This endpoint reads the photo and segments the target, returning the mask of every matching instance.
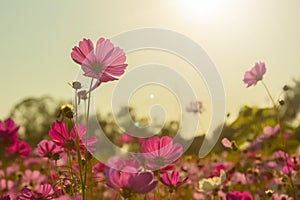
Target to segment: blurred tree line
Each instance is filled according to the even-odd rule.
[[[21,138],[29,143],[33,147],[35,147],[39,141],[48,137],[48,132],[51,125],[57,119],[62,105],[71,102],[69,101],[58,100],[48,96],[44,96],[40,97],[32,97],[24,99],[15,105],[11,110],[10,115],[20,127],[19,133]],[[276,125],[275,114],[272,108],[259,108],[244,106],[237,117],[231,124],[225,123],[223,127],[221,136],[215,148],[215,151],[222,151],[223,148],[220,142],[223,137],[226,137],[230,139],[234,138],[243,141],[252,140],[256,135],[258,133],[262,131],[263,125]],[[281,109],[280,117],[285,129],[291,132],[291,137],[300,143],[300,122],[299,118],[300,104],[300,81],[294,80],[294,85],[285,89],[283,97],[284,103]],[[115,122],[113,116],[110,114],[104,115],[98,114],[97,119],[105,133],[113,143],[118,144],[118,136],[123,132],[122,131]],[[159,135],[165,135],[174,136],[177,132],[180,125],[177,121],[166,122]],[[137,118],[134,108],[123,107],[118,113],[118,117],[122,117],[128,111],[133,121],[138,121],[141,125],[149,123],[146,118]],[[197,136],[185,154],[198,154],[204,136]],[[257,128],[257,122],[259,121],[262,126]],[[146,135],[151,133],[145,133]]]

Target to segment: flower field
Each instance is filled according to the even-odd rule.
[[[18,133],[20,127],[13,118],[3,119],[0,123],[0,200],[14,199],[19,200],[62,200],[125,199],[140,200],[179,199],[250,200],[254,199],[287,200],[295,200],[300,199],[300,142],[299,131],[293,122],[297,121],[297,114],[289,118],[285,115],[288,104],[288,95],[294,88],[284,86],[278,99],[273,98],[264,79],[268,66],[263,62],[258,62],[249,70],[245,72],[243,81],[246,87],[263,87],[272,103],[269,107],[263,108],[244,106],[240,111],[239,116],[231,123],[224,123],[224,129],[214,149],[205,158],[198,158],[198,152],[202,141],[195,139],[188,151],[184,152],[182,144],[173,140],[174,134],[167,126],[169,134],[162,133],[148,138],[137,138],[128,133],[115,133],[109,137],[118,147],[131,150],[137,154],[122,157],[118,155],[107,158],[105,162],[100,162],[93,153],[102,151],[97,144],[102,139],[94,135],[89,134],[91,98],[91,94],[105,83],[118,80],[126,71],[126,55],[122,49],[114,46],[109,39],[100,38],[94,45],[90,39],[84,39],[72,49],[71,56],[75,63],[79,64],[84,76],[90,80],[89,88],[84,90],[82,82],[75,81],[70,85],[74,92],[74,106],[67,104],[61,107],[59,117],[52,122],[45,137],[34,146],[22,139]],[[196,100],[188,105],[185,112],[195,115],[201,115],[204,110],[201,102]],[[84,106],[84,123],[78,123],[78,106]]]

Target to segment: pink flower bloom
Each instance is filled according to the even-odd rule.
[[[171,174],[167,173],[162,174],[161,179],[160,177],[160,181],[164,184],[173,188],[179,187],[180,186],[187,182],[188,178],[189,177],[187,177],[181,181],[179,179],[179,172],[175,171],[171,171],[173,172]]]
[[[160,168],[175,162],[180,158],[183,152],[182,146],[181,145],[177,143],[173,144],[172,138],[168,136],[164,136],[161,138],[160,138],[156,136],[150,138],[143,143],[141,148],[143,153],[143,156],[146,158],[147,162],[147,166],[151,169],[158,167]]]
[[[63,122],[56,121],[51,128],[49,132],[49,136],[50,136],[56,145],[66,148],[68,150],[76,150],[76,129],[78,133],[79,143],[80,149],[84,149],[86,141],[85,143],[84,137],[86,133],[86,130],[84,126],[80,124],[76,127],[75,124],[69,135],[66,129],[65,123]],[[95,147],[89,145],[96,143],[98,138],[94,137],[89,137],[87,143],[88,147],[86,148],[90,151],[94,151]]]
[[[196,101],[194,102],[190,102],[190,104],[187,108],[186,106],[186,110],[187,112],[200,113],[200,114],[203,113],[204,109],[203,107],[203,103],[200,101]]]
[[[44,200],[48,200],[53,199],[54,190],[50,184],[44,184],[39,187],[39,188],[36,192],[32,191],[31,190],[27,188],[23,188],[20,193],[17,197],[16,199],[19,200],[39,200],[43,199]]]
[[[93,173],[103,172],[106,167],[106,165],[102,164],[104,163],[99,162],[95,164],[92,168]]]
[[[29,156],[31,148],[29,144],[23,141],[22,141],[16,140],[18,141],[15,141],[12,145],[8,147],[7,154],[9,156],[15,156],[19,157],[18,156],[22,158],[27,158]]]
[[[218,165],[215,167],[215,171],[208,176],[208,178],[211,178],[216,176],[220,176],[221,169],[222,170],[226,171],[225,170],[225,166],[223,165]],[[227,177],[228,179],[228,175],[227,173]]]
[[[13,191],[16,185],[16,183],[11,180],[0,179],[0,189],[1,193],[3,191]]]
[[[244,78],[243,80],[246,85],[247,83],[247,87],[254,85],[256,85],[258,81],[262,80],[264,75],[266,71],[265,63],[263,62],[257,62],[259,63],[255,63],[254,67],[250,70],[245,72]]]
[[[283,139],[285,140],[289,140],[290,136],[290,134],[286,133],[283,134]]]
[[[268,138],[274,135],[279,132],[280,128],[280,125],[278,124],[273,128],[270,126],[268,126],[264,127],[263,131],[264,135]]]
[[[268,139],[279,132],[280,128],[280,126],[278,123],[274,128],[270,126],[267,126],[263,128],[263,134],[258,136],[256,139],[257,142],[262,142],[267,139]]]
[[[0,200],[11,200],[10,196],[8,195],[0,197]]]
[[[287,200],[293,200],[293,198],[288,196],[287,194],[282,194],[274,193],[272,196],[272,200],[284,200],[282,199]]]
[[[250,193],[249,193],[245,191],[242,192],[236,191],[232,192],[230,192],[226,194],[226,200],[251,200],[253,199]]]
[[[118,143],[121,145],[124,145],[122,144],[128,143],[134,141],[134,137],[128,134],[124,133],[120,136]]]
[[[288,161],[290,157],[288,153],[285,153],[284,151],[278,150],[280,151],[277,151],[273,153],[273,157],[276,159],[282,160],[282,161],[286,160],[287,157]]]
[[[97,42],[95,50],[93,44],[90,39],[84,39],[79,42],[79,46],[75,46],[72,50],[71,57],[76,63],[80,64],[85,76],[93,78],[97,80],[97,82],[93,88],[98,87],[102,82],[106,82],[116,80],[118,79],[115,77],[121,76],[124,72],[128,64],[125,64],[126,56],[123,50],[118,47],[114,47],[114,45],[108,39],[100,38]]]
[[[159,173],[162,174],[172,171],[174,171],[174,165],[168,165],[164,167],[159,169]]]
[[[114,189],[118,190],[121,192],[122,196],[127,198],[131,196],[131,193],[143,194],[147,193],[151,191],[155,188],[157,184],[157,180],[154,180],[154,178],[153,173],[149,172],[137,172],[135,168],[129,167],[127,167],[126,172],[124,171],[119,171],[111,168],[109,169],[108,170],[106,174],[107,178],[106,184],[110,187]],[[128,171],[132,171],[133,172],[128,172]]]
[[[128,159],[122,158],[118,156],[114,156],[114,157],[109,158],[106,164],[108,166],[112,168],[121,170],[123,171],[128,168],[131,170],[128,172],[131,172],[133,167],[136,170],[134,171],[138,171],[141,167],[140,162],[139,164],[138,159],[132,158],[134,159]]]
[[[239,172],[235,172],[232,174],[231,181],[235,184],[240,184],[245,185],[247,184],[247,180],[245,174]]]
[[[38,189],[40,185],[46,181],[46,176],[40,173],[41,172],[36,170],[32,171],[30,169],[26,169],[22,177],[22,182],[24,186],[32,186],[36,189]]]
[[[18,133],[17,133],[19,128],[15,126],[15,124],[14,122],[10,117],[3,122],[0,119],[0,144],[2,148],[5,147],[7,147],[14,143],[18,138]]]
[[[37,154],[42,157],[46,157],[51,159],[58,160],[59,158],[59,154],[63,152],[63,148],[59,146],[57,146],[54,142],[46,140],[42,140],[38,145],[37,150]]]

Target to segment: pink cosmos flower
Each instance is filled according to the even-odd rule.
[[[38,145],[37,150],[37,155],[41,156],[42,157],[46,157],[51,159],[58,160],[59,158],[59,154],[63,152],[63,148],[55,144],[54,142],[46,140],[42,140]]]
[[[164,136],[161,138],[154,136],[142,143],[141,149],[143,153],[143,156],[146,158],[147,162],[147,166],[151,169],[153,169],[157,167],[160,168],[175,162],[176,161],[180,158],[183,152],[182,146],[181,145],[177,143],[173,144],[172,138],[168,136]]]
[[[245,174],[240,172],[235,172],[232,174],[231,181],[235,184],[240,184],[245,185],[247,184],[247,180]]]
[[[184,178],[181,182],[179,179],[179,172],[175,171],[174,172],[173,170],[171,174],[167,173],[162,174],[161,178],[160,179],[161,182],[166,185],[172,188],[176,188],[182,185],[187,182],[188,178],[189,177]]]
[[[31,148],[29,144],[23,141],[20,141],[19,140],[15,141],[11,146],[8,147],[7,153],[6,151],[7,156],[15,156],[23,158],[27,158],[29,156]]]
[[[26,169],[22,177],[22,180],[23,186],[32,186],[36,189],[38,189],[40,185],[46,181],[46,176],[40,173],[42,172],[35,170]]]
[[[186,106],[186,110],[187,112],[200,113],[200,114],[203,113],[204,109],[203,107],[203,103],[200,101],[196,101],[194,102],[190,102],[190,104],[187,108]]]
[[[263,79],[263,75],[266,73],[266,69],[265,64],[264,62],[257,62],[251,70],[245,72],[244,78],[243,80],[246,85],[247,83],[247,87],[253,86],[257,84],[257,82]]]
[[[1,147],[7,147],[14,143],[18,138],[18,133],[17,133],[19,128],[15,126],[15,124],[14,122],[10,117],[3,122],[0,119],[0,143]]]
[[[10,192],[14,191],[15,188],[17,184],[13,181],[11,180],[6,180],[3,178],[4,179],[0,179],[0,190],[1,192],[6,191],[12,191]],[[8,192],[7,194],[9,194]]]
[[[278,124],[276,124],[274,128],[273,128],[269,126],[264,127],[263,132],[266,137],[270,137],[274,135],[279,132],[280,128],[280,125]]]
[[[282,194],[274,193],[272,196],[272,200],[284,200],[282,199],[287,200],[293,200],[293,198],[288,196],[287,194]]]
[[[223,165],[218,165],[215,167],[215,171],[211,173],[208,177],[208,178],[212,178],[216,176],[220,176],[221,169],[222,170],[226,171],[225,170],[225,166]],[[228,175],[227,173],[227,178],[229,178]]]
[[[256,140],[259,142],[263,142],[264,140],[268,139],[279,132],[280,128],[280,126],[278,123],[274,128],[270,126],[267,126],[263,128],[263,135],[258,136]]]
[[[138,158],[124,158],[117,156],[113,156],[115,157],[110,157],[107,162],[108,163],[104,163],[111,168],[112,168],[124,171],[127,169],[127,168],[131,170],[128,172],[131,172],[133,167],[136,170],[134,171],[139,171],[141,168],[141,166],[139,162]]]
[[[137,172],[135,168],[131,167],[126,167],[126,172],[124,171],[120,171],[110,168],[107,170],[106,177],[107,177],[106,184],[110,187],[112,188],[120,191],[122,196],[126,198],[130,197],[132,193],[143,194],[147,193],[151,191],[155,188],[157,184],[157,180],[154,180],[154,177],[152,172]]]
[[[226,194],[226,200],[251,200],[254,198],[252,198],[251,194],[245,191],[242,192],[238,191],[233,191],[235,192],[230,192]]]
[[[96,48],[94,50],[94,45],[90,39],[84,39],[80,41],[78,46],[76,46],[72,49],[71,56],[76,63],[80,64],[85,76],[93,78],[97,80],[96,84],[93,87],[93,89],[99,86],[102,82],[106,82],[116,80],[118,79],[115,77],[121,76],[124,72],[128,64],[125,64],[126,56],[123,50],[118,47],[116,47],[111,43],[109,39],[99,38],[96,44]]]
[[[100,162],[96,163],[92,168],[92,172],[94,173],[98,173],[104,171],[104,170],[106,167],[107,166]]]
[[[39,200],[43,199],[44,200],[48,200],[53,199],[54,190],[50,184],[42,184],[38,189],[36,192],[32,191],[31,190],[27,188],[23,188],[20,193],[17,197],[16,199],[19,200]]]
[[[5,195],[5,196],[0,197],[0,200],[11,200],[10,196],[9,195]]]
[[[122,144],[128,143],[134,141],[134,137],[128,134],[124,133],[120,136],[118,143],[121,145],[124,145]]]
[[[84,137],[86,133],[86,129],[85,129],[84,125],[79,124],[76,128],[75,124],[74,126],[70,132],[70,136],[68,133],[66,129],[65,123],[63,122],[56,121],[51,128],[49,132],[49,135],[52,139],[54,143],[61,147],[63,147],[67,149],[68,150],[76,150],[76,144],[75,146],[76,138],[76,130],[77,130],[80,143],[79,145],[81,150],[85,148],[85,142]],[[93,146],[89,146],[97,142],[97,138],[95,137],[89,137],[87,141],[87,149],[90,151],[94,151],[95,147]]]

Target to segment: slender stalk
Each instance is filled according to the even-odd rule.
[[[274,108],[277,112],[277,108],[274,100],[268,88],[262,79],[261,81],[269,97],[272,102]]]
[[[89,118],[90,110],[91,92],[92,87],[94,79],[95,78],[92,78],[89,89],[88,101],[87,105],[86,118],[86,126],[85,143],[85,150],[84,148],[85,161],[83,183],[82,194],[83,192],[83,200],[86,200],[87,195],[86,192],[87,173],[88,168],[88,164],[87,147],[87,143],[89,127]]]
[[[285,161],[287,165],[289,181],[290,181],[290,184],[292,191],[293,198],[296,199],[296,192],[294,184],[292,179],[292,175],[290,167],[288,163],[288,158],[286,154],[287,151],[283,136],[282,125],[280,117],[279,108],[280,107],[276,106],[275,102],[266,84],[261,80],[262,83],[268,95],[272,102],[274,110],[276,114],[276,118],[277,122],[279,125],[279,132],[282,139],[282,149],[283,147]]]
[[[79,137],[77,129],[78,125],[78,108],[77,103],[78,99],[77,94],[78,90],[76,88],[75,90],[75,96],[74,98],[75,102],[74,106],[75,112],[75,132],[76,136],[75,143],[77,154],[77,158],[79,166],[79,171],[80,181],[82,188],[84,185],[83,179],[82,166],[82,162],[80,150],[80,144]]]
[[[76,179],[75,181],[72,173],[72,162],[71,157],[69,151],[67,151],[67,160],[69,171],[71,183],[75,183],[76,181]],[[71,191],[73,195],[73,198],[76,199],[74,189],[73,191],[73,187],[71,187]]]

